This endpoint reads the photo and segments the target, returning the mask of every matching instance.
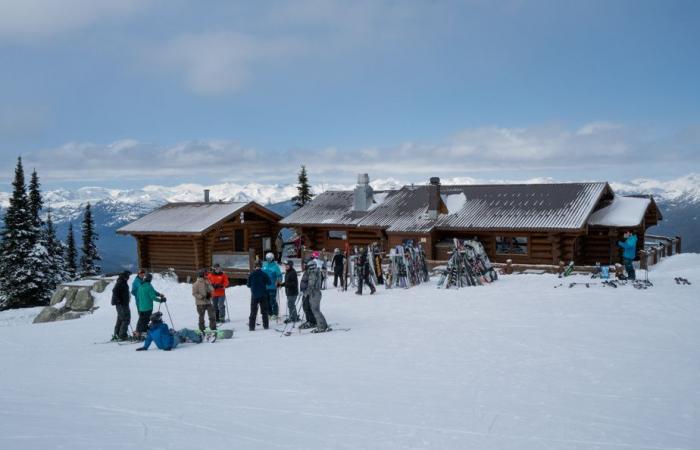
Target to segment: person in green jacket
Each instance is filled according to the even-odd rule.
[[[166,298],[155,290],[152,285],[152,274],[147,274],[138,288],[136,303],[139,317],[136,328],[135,334],[138,339],[148,330],[148,325],[153,309],[153,301],[165,302]]]
[[[138,290],[142,283],[145,277],[146,273],[144,269],[140,269],[137,275],[132,283],[132,286],[130,292],[132,296],[133,294],[134,300],[134,301],[138,307],[138,297],[137,299]]]

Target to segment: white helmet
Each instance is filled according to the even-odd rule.
[[[270,262],[274,260],[274,254],[270,252],[269,252],[265,255],[265,259]]]

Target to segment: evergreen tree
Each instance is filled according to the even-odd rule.
[[[94,221],[92,217],[91,206],[89,201],[85,208],[82,226],[81,225],[82,237],[82,242],[80,262],[80,276],[83,277],[98,275],[101,271],[101,267],[95,264],[101,260],[97,250],[96,242],[98,238],[98,235],[94,228]]]
[[[77,265],[77,250],[76,248],[72,220],[69,224],[67,233],[65,253],[66,268],[68,279],[75,280],[77,277],[78,272]]]
[[[27,194],[22,160],[18,157],[13,184],[13,191],[5,214],[4,227],[1,233],[2,239],[0,246],[0,309],[17,307],[36,306],[45,304],[46,296],[44,292],[44,274],[41,269],[46,256],[46,250],[40,243],[40,229],[35,226],[33,207]]]
[[[29,185],[29,208],[34,226],[38,228],[42,223],[40,216],[41,210],[43,207],[43,200],[41,196],[39,178],[35,169],[32,173],[31,179]]]
[[[297,209],[303,206],[312,200],[313,196],[309,183],[305,166],[303,164],[300,171],[298,175],[297,196],[293,197],[292,200],[294,205]]]
[[[47,265],[46,270],[47,276],[46,278],[47,282],[46,291],[53,292],[60,283],[71,278],[68,272],[66,260],[64,256],[65,250],[65,246],[56,236],[55,228],[52,219],[50,210],[49,209],[43,232],[43,243],[47,251]]]

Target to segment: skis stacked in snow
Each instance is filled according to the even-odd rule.
[[[455,238],[453,241],[454,248],[450,255],[447,265],[438,282],[438,288],[454,288],[483,285],[498,280],[497,272],[491,264],[483,246],[479,241],[473,240],[460,240]]]

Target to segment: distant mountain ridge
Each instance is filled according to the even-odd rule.
[[[73,223],[78,240],[82,210],[87,202],[91,203],[99,237],[98,245],[104,258],[103,269],[109,273],[126,268],[135,268],[135,243],[132,237],[115,235],[116,229],[169,202],[185,202],[202,201],[204,188],[209,189],[211,201],[256,201],[285,216],[293,211],[291,199],[296,193],[296,186],[287,185],[251,183],[244,185],[232,183],[223,183],[214,185],[184,184],[173,186],[146,186],[140,189],[110,189],[99,187],[84,187],[76,190],[58,189],[44,192],[45,204],[51,209],[59,237],[64,239],[69,221]],[[650,233],[683,236],[683,251],[700,252],[699,220],[700,214],[700,174],[690,174],[673,180],[661,181],[650,179],[638,179],[626,182],[612,182],[611,186],[619,194],[653,194],[665,217],[661,224],[651,229]],[[378,179],[371,182],[375,190],[395,189],[407,184],[394,179]],[[312,186],[314,194],[329,190],[348,190],[354,188],[352,184],[326,184]],[[484,181],[470,178],[443,179],[443,184],[467,184],[484,183]],[[0,206],[6,207],[9,200],[9,193],[0,192]],[[546,178],[525,181],[533,183],[554,182]],[[506,181],[490,181],[494,183]]]

